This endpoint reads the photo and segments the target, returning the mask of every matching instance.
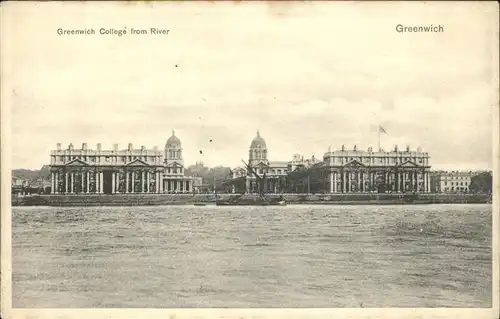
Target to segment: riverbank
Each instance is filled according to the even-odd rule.
[[[195,203],[214,203],[214,194],[117,194],[111,195],[101,194],[67,195],[54,194],[52,195],[44,195],[20,197],[14,197],[12,200],[12,206],[143,206],[182,205],[192,205]],[[293,204],[349,205],[380,205],[421,204],[454,204],[491,203],[491,195],[487,194],[416,194],[415,196],[398,194],[332,194],[318,195],[296,194],[284,194],[283,196],[288,203]],[[238,195],[230,194],[218,194],[218,199],[223,201]],[[280,195],[269,195],[270,198],[276,197]]]

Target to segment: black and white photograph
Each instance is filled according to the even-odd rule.
[[[498,284],[499,38],[498,2],[269,2],[265,1],[77,2],[12,2],[1,3],[2,126],[2,318],[356,318],[360,317],[399,318],[498,318]]]

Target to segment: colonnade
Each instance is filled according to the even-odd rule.
[[[283,185],[282,186],[279,178],[271,178],[273,177],[266,179],[263,192],[268,193],[281,193]],[[245,184],[245,191],[248,193],[254,193],[258,192],[258,187],[256,179],[251,177],[246,177]],[[233,185],[232,189],[232,193],[236,193],[236,187]]]
[[[60,171],[51,173],[51,193],[55,194],[64,193],[62,194],[87,193],[98,194],[109,193],[113,194],[124,193],[163,193],[162,173],[158,171],[156,172],[145,170],[115,171],[73,171]],[[104,183],[107,178],[107,184]]]
[[[332,171],[329,175],[330,185],[329,189],[331,193],[346,193],[353,192],[357,193],[372,192],[377,192],[377,185],[381,180],[386,186],[386,191],[393,192],[403,192],[407,191],[424,192],[430,192],[430,183],[429,172],[425,172],[413,170],[393,172],[383,171],[369,171],[357,170],[355,171]]]
[[[190,179],[180,179],[172,178],[170,179],[168,178],[163,180],[163,189],[165,189],[165,191],[169,193],[173,192],[178,193],[185,193],[192,192],[193,190],[193,181]]]

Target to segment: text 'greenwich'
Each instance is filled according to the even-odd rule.
[[[155,27],[139,29],[137,28],[129,28],[126,27],[122,28],[102,28],[96,29],[92,28],[74,29],[69,29],[57,28],[57,35],[111,35],[119,37],[129,35],[159,35],[157,36],[165,35],[169,35],[170,31],[169,29],[157,28]]]
[[[395,26],[398,33],[439,33],[444,32],[444,27],[441,25],[407,25],[399,24]]]

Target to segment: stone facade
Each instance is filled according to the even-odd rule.
[[[119,149],[116,143],[112,150],[103,150],[98,143],[96,149],[88,149],[87,144],[83,143],[81,149],[75,149],[72,143],[66,149],[61,149],[61,144],[58,144],[57,149],[51,152],[51,193],[56,194],[85,194],[92,193],[97,194],[136,193],[162,193],[161,181],[163,171],[162,152],[157,149],[147,149],[143,146],[139,149],[134,149],[132,144],[129,144],[127,149]]]
[[[371,148],[360,150],[356,146],[348,150],[343,146],[338,150],[331,151],[331,147],[321,161],[313,156],[308,160],[299,155],[295,154],[290,162],[270,162],[267,157],[268,151],[265,141],[258,133],[251,143],[249,153],[249,165],[261,176],[266,175],[266,181],[264,187],[266,193],[286,192],[291,193],[399,193],[411,192],[426,193],[431,192],[429,155],[419,147],[415,151],[408,148],[401,150],[396,146],[393,150],[387,152],[382,150],[375,151]],[[243,166],[233,169],[233,192],[256,192],[256,179]]]
[[[367,151],[357,149],[355,146],[349,151],[343,145],[340,150],[329,151],[324,155],[323,162],[320,166],[328,171],[329,186],[327,190],[331,193],[369,193],[376,192],[381,193],[430,192],[430,180],[429,176],[430,170],[429,155],[419,147],[415,150],[411,150],[409,146],[404,150],[399,150],[397,146],[391,151],[387,152],[382,150],[376,151],[369,147]]]
[[[88,149],[87,144],[83,143],[81,149],[75,149],[72,143],[66,149],[62,149],[59,142],[56,150],[51,151],[51,194],[104,194],[137,193],[187,193],[193,191],[193,178],[184,176],[184,171],[181,144],[174,131],[172,135],[168,140],[163,153],[156,147],[152,149],[147,149],[143,146],[136,150],[130,142],[127,149],[119,149],[116,143],[112,150],[103,150],[99,143],[96,149]]]
[[[472,177],[476,175],[476,172],[468,171],[438,171],[432,173],[432,187],[434,192],[441,193],[466,193],[470,191],[469,187],[471,183]]]

